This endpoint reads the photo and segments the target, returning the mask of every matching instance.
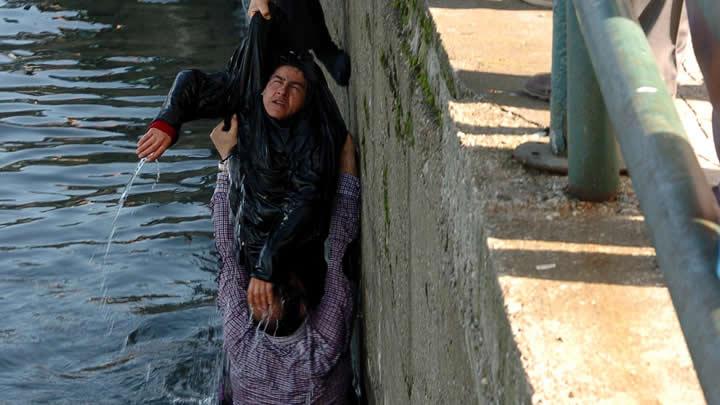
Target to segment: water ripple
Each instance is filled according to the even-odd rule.
[[[0,0],[0,256],[0,318],[4,319],[0,334],[0,402],[19,403],[200,403],[210,401],[216,389],[213,381],[220,345],[214,298],[215,259],[207,204],[211,194],[215,170],[207,136],[214,122],[193,123],[184,128],[182,140],[161,158],[159,183],[154,165],[143,168],[118,219],[116,235],[105,263],[101,260],[120,196],[137,163],[134,143],[159,108],[176,72],[182,68],[221,69],[242,35],[244,18],[235,0],[180,1],[70,0],[42,1]],[[159,15],[169,24],[157,24]]]

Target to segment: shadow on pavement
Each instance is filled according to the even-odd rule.
[[[495,73],[463,70],[459,70],[457,73],[462,82],[477,94],[485,96],[494,103],[503,105],[536,110],[548,110],[549,106],[548,102],[533,98],[525,94],[522,89],[527,81],[532,76]]]
[[[430,0],[430,7],[438,8],[459,9],[469,9],[480,8],[502,10],[521,10],[544,9],[518,0]]]

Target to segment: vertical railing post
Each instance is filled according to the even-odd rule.
[[[550,123],[550,143],[553,154],[558,155],[566,155],[567,151],[566,138],[566,121],[567,113],[566,109],[567,89],[567,69],[566,65],[567,55],[566,26],[566,0],[554,0],[553,5],[553,28],[552,51],[552,76],[551,81],[552,87],[550,105],[551,116]]]
[[[619,184],[619,167],[616,144],[603,99],[589,55],[578,22],[573,1],[566,1],[567,13],[567,117],[569,193],[576,197],[588,201],[607,201],[616,195]]]

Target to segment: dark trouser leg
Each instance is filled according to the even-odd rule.
[[[716,108],[713,104],[712,126],[713,128],[713,134],[716,152],[720,161],[720,108]]]
[[[334,54],[340,51],[339,49],[332,39],[326,25],[322,7],[318,0],[309,0],[307,3],[309,12],[313,27],[307,27],[313,30],[312,35],[314,39],[312,47],[315,52],[319,54]]]
[[[652,49],[660,71],[668,87],[670,94],[674,97],[677,90],[677,55],[687,46],[688,36],[688,18],[682,0],[624,0],[643,28]],[[544,99],[549,97],[550,89],[549,74],[540,74],[530,79],[526,85],[524,91],[532,96]]]
[[[327,28],[322,7],[318,0],[308,0],[307,3],[310,16],[313,25],[311,34],[313,38],[312,48],[318,58],[322,62],[338,84],[345,86],[347,85],[350,77],[350,60],[348,55],[340,50],[338,46],[334,43]]]
[[[688,0],[687,5],[693,46],[698,63],[703,75],[713,109],[712,119],[713,135],[716,151],[720,160],[720,40],[714,37],[708,26],[708,22],[698,8],[695,0]]]
[[[684,11],[683,0],[627,0],[633,13],[638,19],[645,32],[656,59],[658,66],[671,94],[675,96],[677,87],[677,56],[678,48],[682,49],[687,40],[687,18]]]
[[[643,28],[661,73],[670,93],[674,97],[677,90],[677,56],[687,46],[688,36],[688,18],[682,0],[624,0]],[[524,91],[532,96],[543,99],[549,98],[550,90],[550,78],[546,73],[532,77],[525,86]]]

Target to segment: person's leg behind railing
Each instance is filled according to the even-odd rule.
[[[678,56],[687,44],[688,23],[686,13],[683,6],[683,0],[626,0],[634,15],[642,26],[655,57],[660,72],[668,87],[670,94],[674,97],[677,91]]]
[[[650,44],[662,75],[666,82],[671,95],[675,96],[677,88],[677,57],[685,48],[688,38],[688,18],[683,6],[683,0],[624,0],[642,27]],[[529,78],[523,90],[527,95],[543,100],[549,100],[551,91],[550,74],[542,73]]]
[[[692,35],[693,46],[698,64],[704,77],[705,83],[713,109],[712,116],[712,121],[713,135],[716,152],[720,160],[720,38],[716,38],[710,30],[708,20],[703,14],[699,7],[697,0],[688,0],[687,5],[690,28]],[[720,203],[720,184],[713,187],[716,198]]]

